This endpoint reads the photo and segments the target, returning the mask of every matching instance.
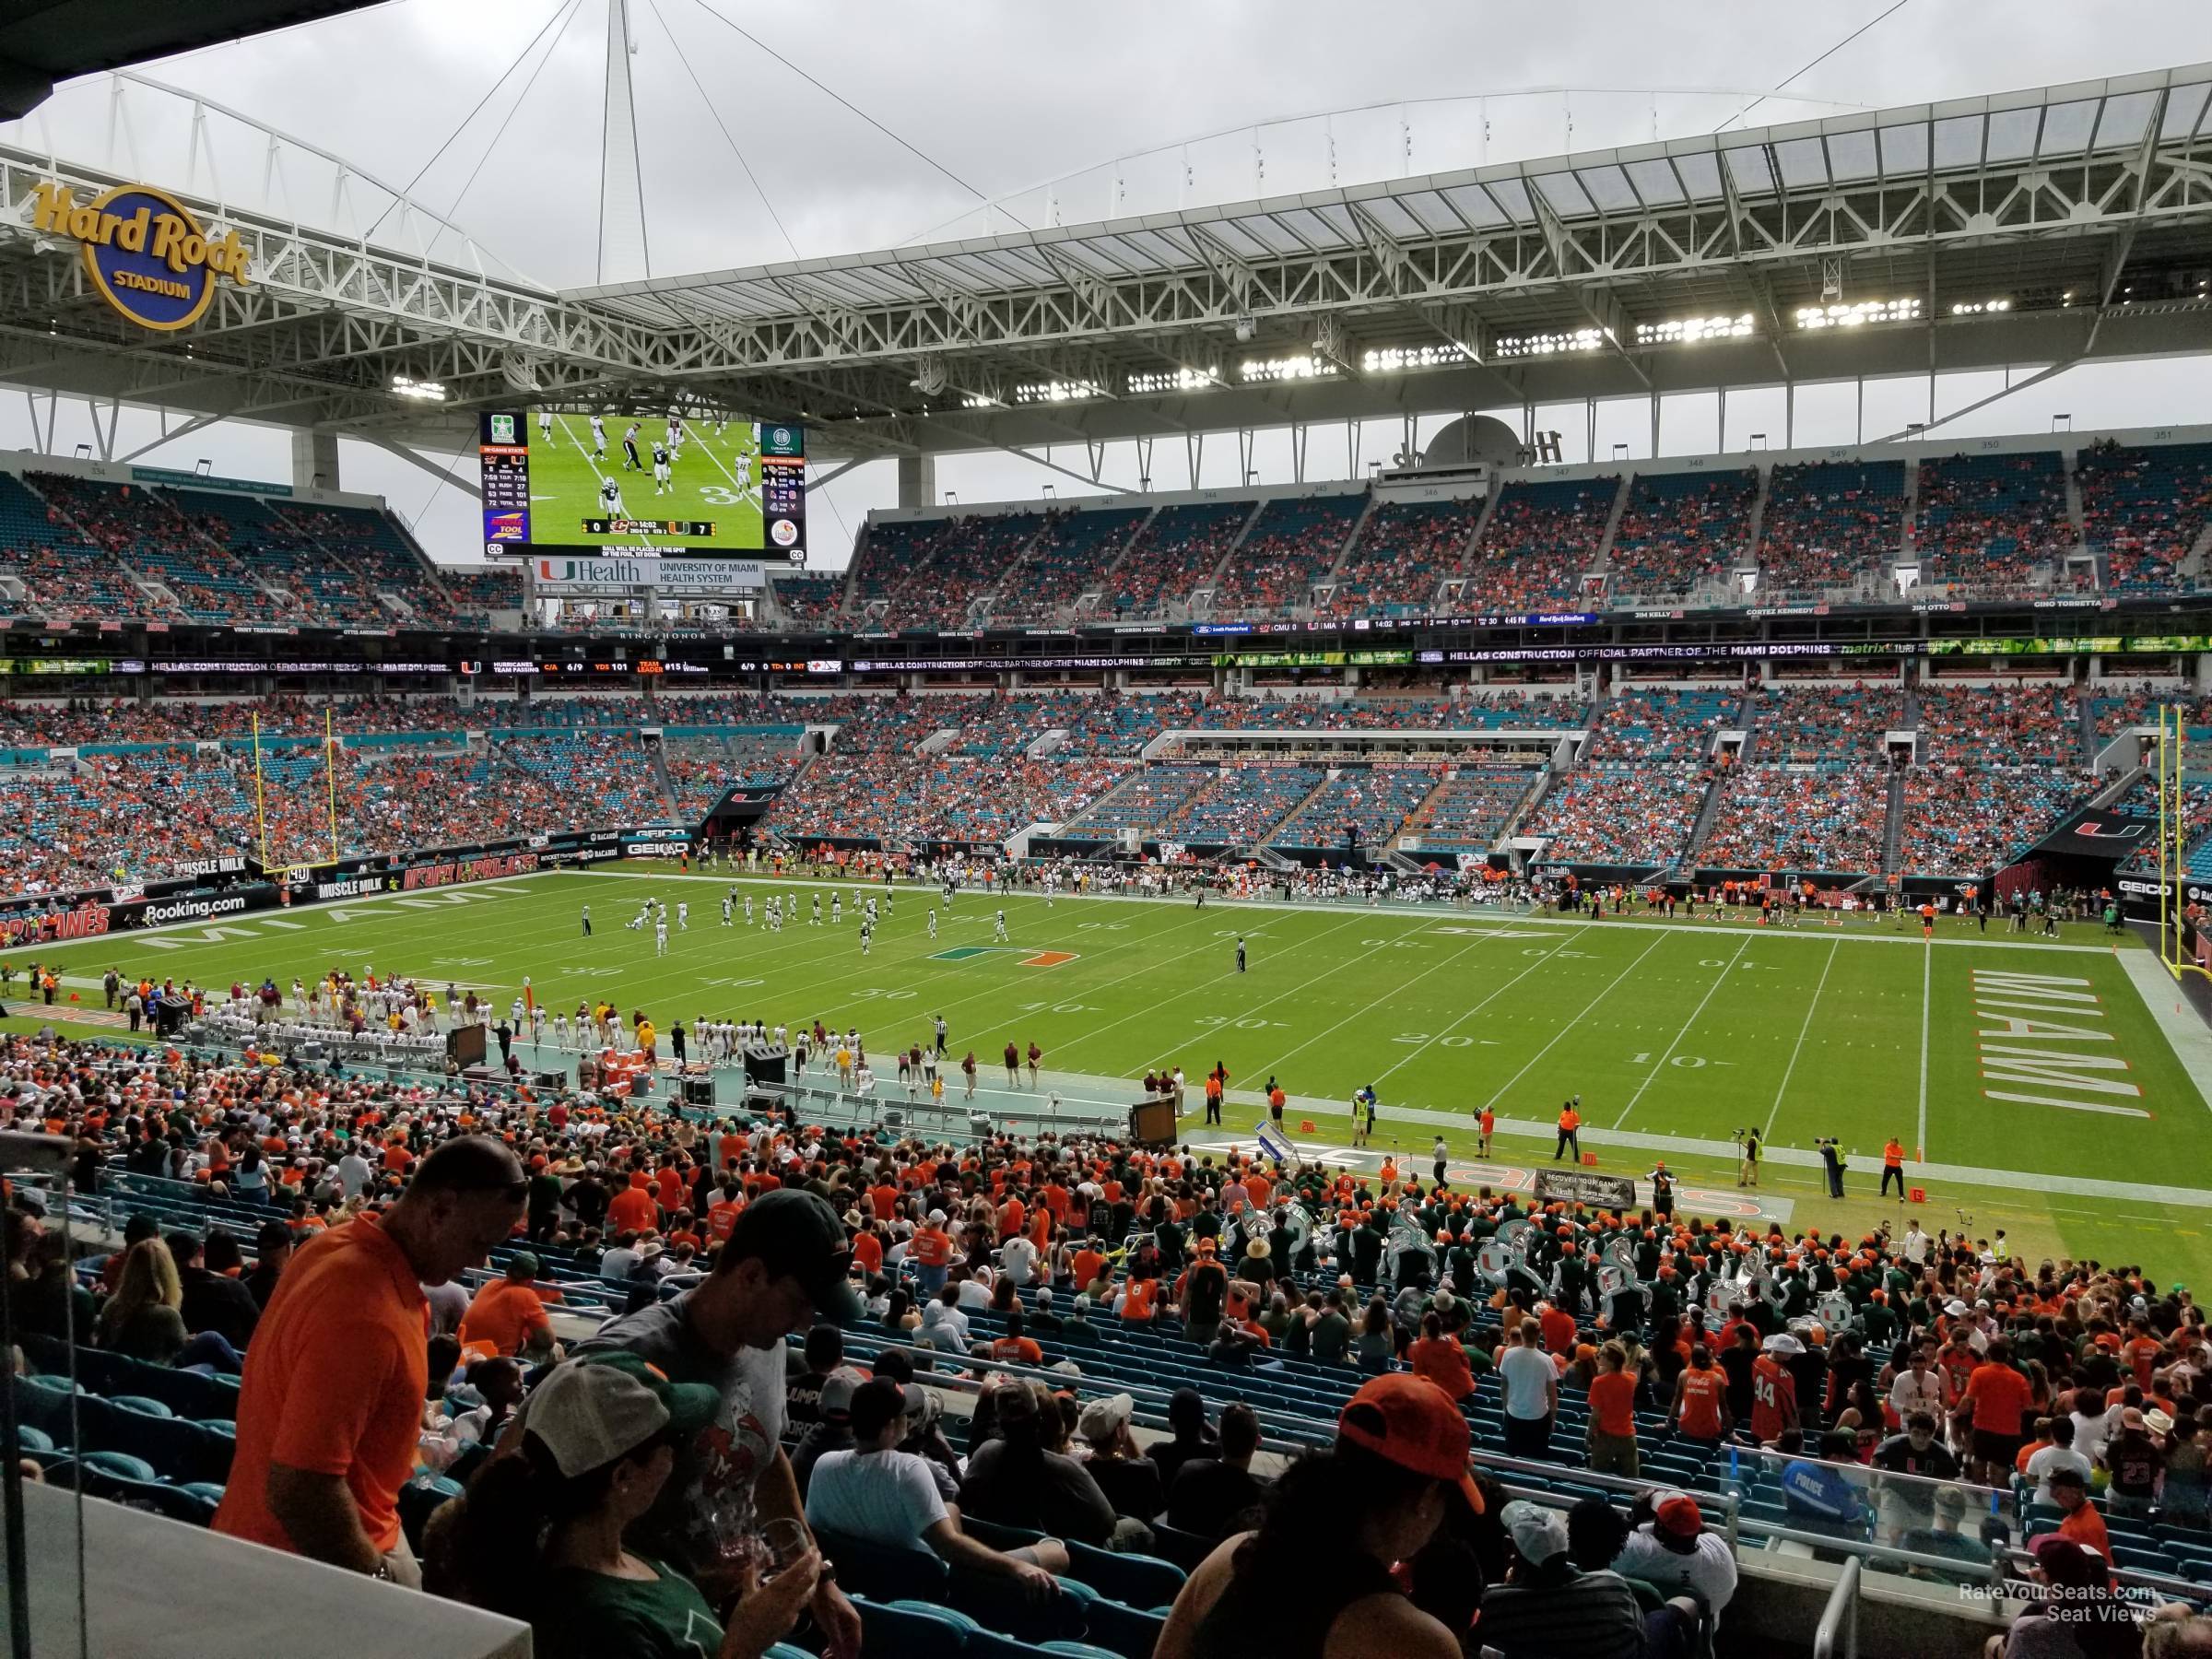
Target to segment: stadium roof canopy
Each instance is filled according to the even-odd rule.
[[[76,394],[452,446],[478,407],[528,402],[700,405],[811,424],[817,455],[898,455],[1124,439],[1564,401],[2193,352],[2212,348],[2212,64],[2107,80],[1883,111],[1090,225],[559,292],[494,270],[433,237],[426,253],[311,226],[204,195],[176,193],[253,249],[253,284],[227,285],[194,327],[152,336],[104,305],[75,249],[32,234],[29,197],[57,172],[90,190],[115,179],[18,151],[0,150],[0,379]],[[442,384],[441,405],[394,395],[397,376]]]
[[[359,9],[381,0],[189,0],[188,4],[159,4],[150,0],[0,0],[0,104],[11,117],[36,106],[59,81]]]

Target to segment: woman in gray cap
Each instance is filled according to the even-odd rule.
[[[469,1601],[532,1624],[535,1651],[547,1659],[601,1659],[608,1653],[712,1653],[715,1659],[757,1659],[791,1630],[817,1588],[823,1564],[818,1550],[807,1547],[747,1589],[726,1626],[694,1582],[668,1564],[625,1547],[624,1532],[651,1510],[675,1468],[677,1446],[712,1424],[722,1402],[711,1385],[673,1382],[635,1354],[616,1351],[571,1362],[556,1370],[526,1400],[513,1448],[488,1461],[472,1481],[453,1530],[447,1558]]]

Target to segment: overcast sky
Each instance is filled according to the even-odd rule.
[[[1478,110],[1460,100],[1489,93],[1488,160],[1707,132],[1772,88],[1887,9],[1891,0],[1831,6],[1559,0],[1544,6],[1399,4],[1371,13],[1282,0],[1133,0],[1113,9],[1004,1],[918,7],[888,0],[819,0],[785,9],[736,6],[734,0],[632,0],[646,233],[654,276],[863,250],[982,229],[977,191],[1029,222],[1084,220],[1255,194],[1250,137],[1180,142],[1282,117],[1407,103],[1264,133],[1256,182],[1268,194],[1325,185],[1356,182],[1408,171],[1439,171],[1485,159]],[[224,102],[416,193],[516,271],[558,287],[597,280],[600,120],[607,0],[401,0],[360,13],[146,66],[145,73]],[[1749,124],[2027,88],[2212,60],[2212,6],[2176,0],[1911,0],[1748,115]],[[2053,411],[2070,412],[2077,427],[2212,420],[2212,391],[2201,362],[2077,370],[1946,429],[1960,434],[2046,429]],[[343,445],[343,484],[385,495],[439,558],[475,555],[474,500],[371,446]],[[288,477],[286,434],[227,422],[155,452],[146,460],[252,477]],[[109,100],[105,82],[64,88],[43,112],[0,133],[98,166],[109,156]],[[817,563],[838,563],[865,512],[896,500],[890,463],[860,467],[816,499]],[[1077,493],[1072,481],[1003,454],[941,461],[938,484],[969,501]],[[188,139],[182,107],[134,96],[135,177],[183,187]],[[1798,442],[1851,441],[1858,415],[1849,388],[1799,393]],[[1670,404],[1663,451],[1709,451],[1719,439],[1711,398]],[[1924,417],[1925,383],[1869,388],[1866,437]],[[1728,440],[1781,429],[1780,393],[1730,399]],[[1598,447],[1650,448],[1646,411],[1631,404],[1601,413]],[[217,138],[225,183],[244,199],[260,162],[235,135]],[[24,400],[0,398],[0,444],[31,442]],[[1208,446],[1206,484],[1235,482],[1235,444],[1226,436]],[[1939,389],[1941,409],[1986,396],[1995,379],[1966,376]],[[1288,439],[1264,439],[1257,460],[1264,481],[1288,476]],[[91,436],[83,406],[61,410],[58,448]],[[159,435],[153,415],[124,413],[124,450]],[[1343,471],[1345,441],[1316,431],[1310,456]],[[1658,90],[1535,98],[1502,95],[1553,87]],[[1396,447],[1395,429],[1367,432],[1361,462]],[[1580,459],[1580,410],[1553,416]],[[1107,477],[1134,484],[1134,453],[1112,455]],[[1162,488],[1183,482],[1176,466],[1153,468]],[[792,68],[738,35],[734,18]]]

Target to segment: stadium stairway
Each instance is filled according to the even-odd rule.
[[[1635,477],[1633,472],[1624,471],[1614,498],[1594,557],[1588,570],[1610,580],[1613,550],[1618,531],[1631,498]]]
[[[1124,537],[1112,560],[1071,601],[1073,621],[1081,621],[1086,612],[1095,615],[1112,586],[1113,579],[1129,557],[1132,549],[1143,540],[1161,510],[1154,503]]]
[[[1901,843],[1904,799],[1904,774],[1894,770],[1888,777],[1881,867],[1884,876],[1895,875],[1901,869],[1902,860]]]
[[[679,803],[678,794],[666,771],[664,745],[656,741],[648,747],[653,778],[659,790],[668,822],[683,824],[686,820]]]
[[[2063,483],[2066,518],[2077,546],[2085,546],[2087,542],[2087,518],[2077,469],[2074,464],[2077,457],[2062,451],[2060,454],[2060,467]],[[2212,524],[2207,524],[2207,530],[2212,530]]]
[[[1894,555],[1897,561],[1908,561],[1916,559],[1914,528],[1918,516],[1919,463],[1916,459],[1905,461],[1901,522],[1899,545]]]
[[[1702,848],[1719,809],[1728,778],[1735,774],[1728,772],[1716,772],[1708,784],[1683,851],[1676,862],[1676,868],[1685,865],[1695,867],[1694,854]]]
[[[1756,561],[1763,544],[1764,517],[1771,495],[1774,467],[1771,465],[1763,468],[1755,468],[1757,481],[1751,508],[1747,518],[1743,557],[1738,563]]]
[[[1207,594],[1209,606],[1212,594],[1218,590],[1229,569],[1269,503],[1266,499],[1256,500],[1216,565],[1182,596],[1192,615],[1197,615],[1196,597],[1201,593]],[[1161,594],[1162,604],[1171,603],[1172,595]]]
[[[1360,512],[1356,515],[1348,532],[1343,540],[1327,570],[1315,578],[1313,585],[1323,585],[1334,582],[1353,549],[1359,543],[1365,527],[1380,503],[1380,497],[1371,488],[1366,494]],[[1300,607],[1311,614],[1312,586],[1309,587]]]

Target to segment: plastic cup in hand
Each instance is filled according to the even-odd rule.
[[[811,1544],[806,1529],[794,1519],[781,1517],[766,1521],[757,1535],[758,1558],[763,1576],[772,1576],[783,1571],[806,1554]]]

